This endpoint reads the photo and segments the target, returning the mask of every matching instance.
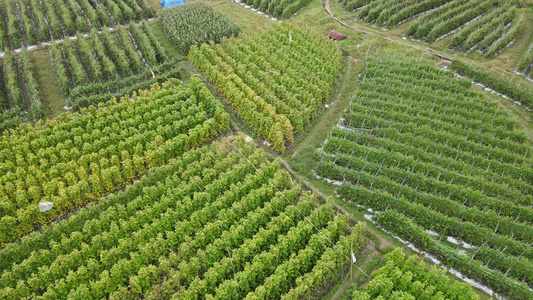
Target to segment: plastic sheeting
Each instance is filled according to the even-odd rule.
[[[164,8],[168,8],[176,5],[180,5],[185,3],[185,0],[161,0],[161,4]]]

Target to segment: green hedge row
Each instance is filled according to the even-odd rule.
[[[524,106],[533,107],[533,94],[502,78],[491,75],[490,73],[475,69],[462,61],[454,59],[450,68],[461,75],[468,77],[477,82],[482,83],[492,89],[511,98],[516,101],[520,101]]]

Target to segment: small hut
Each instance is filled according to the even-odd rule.
[[[334,40],[339,41],[347,38],[347,36],[335,30],[329,30],[327,34],[327,36],[331,39],[336,39]]]

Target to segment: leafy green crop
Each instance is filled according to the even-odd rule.
[[[355,291],[353,295],[353,300],[390,299],[388,298],[409,300],[422,299],[450,299],[473,300],[480,298],[467,283],[463,283],[451,282],[449,278],[444,274],[447,272],[434,266],[431,269],[427,270],[424,263],[415,264],[416,256],[412,256],[407,259],[399,247],[398,248],[387,255],[383,266],[372,273],[372,280],[360,291]]]
[[[223,37],[237,36],[241,29],[239,26],[219,12],[202,2],[195,2],[164,9],[160,14],[159,21],[166,35],[180,52],[187,54],[191,46],[211,42],[219,43]]]
[[[152,169],[149,174],[125,189],[100,200],[67,219],[23,238],[19,244],[9,244],[0,254],[0,298],[41,297],[45,298],[122,299],[182,299],[219,297],[225,299],[309,298],[325,287],[348,266],[351,251],[356,253],[367,245],[363,223],[349,226],[346,216],[336,214],[330,201],[322,202],[316,193],[302,191],[300,185],[292,181],[288,172],[282,168],[280,160],[269,161],[265,152],[239,135],[185,153],[163,166]]]
[[[503,295],[518,299],[525,299],[532,279],[533,241],[533,212],[530,207],[533,202],[533,154],[527,137],[495,102],[473,89],[471,81],[456,76],[453,72],[441,70],[423,60],[399,59],[370,55],[367,60],[359,90],[352,99],[350,106],[317,154],[320,163],[316,171],[319,176],[338,181],[337,194],[344,199],[370,208],[377,213],[375,219],[379,225],[441,259],[446,266],[460,270],[466,276],[481,282]],[[452,69],[501,90],[501,82],[454,59]],[[465,248],[466,256],[445,245],[448,235],[473,246]],[[431,230],[441,236],[436,238],[423,230]]]
[[[154,14],[152,9],[146,0],[104,0],[100,1],[86,0],[49,0],[45,1],[33,0],[6,0],[0,8],[0,13],[5,17],[5,21],[0,22],[0,50],[24,48],[44,42],[67,38],[74,36],[78,33],[87,33],[91,31],[109,27],[114,27],[132,22],[151,18]]]
[[[80,113],[64,113],[55,120],[37,122],[36,126],[28,125],[22,126],[12,133],[2,135],[0,143],[0,206],[2,214],[0,222],[0,242],[4,244],[17,239],[57,218],[84,206],[91,201],[125,186],[140,176],[144,175],[147,169],[164,164],[172,157],[180,155],[186,151],[201,146],[218,135],[213,125],[221,132],[228,130],[229,117],[200,78],[196,75],[190,85],[179,85],[177,89],[168,87],[168,83],[161,86],[156,83],[150,89],[133,93],[131,102],[129,96],[125,96],[118,103],[114,100],[87,108],[82,108]],[[54,202],[54,208],[46,213],[39,212],[38,202]]]
[[[286,24],[277,26],[269,30],[241,36],[237,38],[223,39],[221,44],[207,44],[191,48],[189,56],[191,62],[218,90],[241,119],[262,138],[269,142],[276,151],[284,153],[286,144],[292,143],[295,135],[301,135],[306,127],[317,117],[319,111],[334,89],[340,70],[341,54],[333,42],[315,33]]]

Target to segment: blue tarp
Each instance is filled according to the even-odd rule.
[[[165,8],[171,7],[177,5],[184,4],[185,2],[185,0],[161,0],[161,5]]]

